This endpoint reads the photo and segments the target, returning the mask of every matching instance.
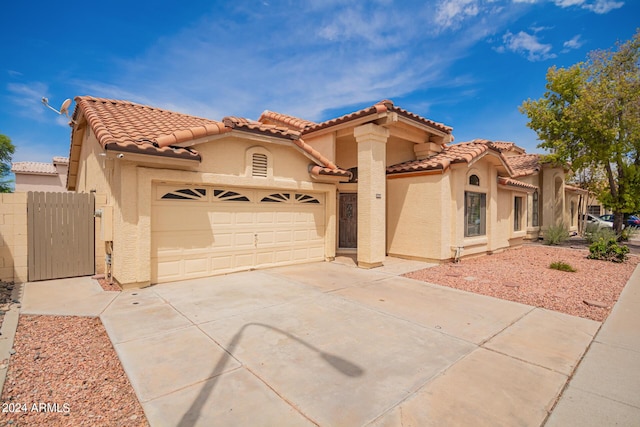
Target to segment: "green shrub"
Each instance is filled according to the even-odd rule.
[[[576,272],[577,270],[570,265],[566,263],[561,261],[557,261],[550,264],[550,269],[555,269],[560,271],[571,272]]]
[[[611,228],[599,228],[597,224],[589,224],[586,228],[584,233],[586,241],[591,244],[601,239],[607,241],[611,239],[617,239],[618,236],[616,234]]]
[[[614,237],[607,240],[601,238],[589,246],[590,253],[587,258],[594,259],[605,260],[620,263],[626,261],[629,250],[627,246],[618,244],[617,239]]]
[[[622,230],[619,241],[627,241],[631,238],[637,236],[639,231],[638,227],[632,226],[627,226]]]
[[[544,243],[548,245],[557,245],[567,240],[570,236],[568,230],[562,222],[558,225],[552,226],[547,229],[544,233]]]

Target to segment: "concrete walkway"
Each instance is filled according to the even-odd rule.
[[[316,263],[163,284],[141,290],[118,293],[101,292],[84,280],[27,284],[21,314],[73,314],[74,305],[82,315],[99,314],[152,426],[270,425],[373,426],[419,425],[513,425],[542,426],[601,323],[542,309],[403,278],[398,275],[426,264],[389,259],[385,269],[363,270],[339,263]],[[628,325],[637,324],[638,312],[627,308],[640,300],[640,273],[636,273],[592,347],[549,421],[549,425],[580,425],[574,412],[585,410],[572,402],[588,393],[594,402],[622,405],[628,410],[622,416],[638,418],[640,334]],[[614,373],[625,372],[625,398],[601,393],[603,381],[617,378],[593,378],[615,359]],[[601,352],[618,351],[616,358],[603,360]],[[622,335],[625,328],[633,337],[632,344]],[[69,284],[77,287],[73,297],[67,291]]]
[[[558,426],[577,425],[585,427],[598,427],[607,425],[626,426],[640,426],[640,421],[640,266],[634,272],[609,316],[596,336],[545,426]]]

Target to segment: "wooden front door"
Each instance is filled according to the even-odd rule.
[[[357,193],[341,193],[339,201],[339,248],[357,248]]]

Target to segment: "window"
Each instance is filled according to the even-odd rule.
[[[249,202],[250,200],[245,196],[236,192],[228,190],[214,189],[214,199],[222,201],[234,201]]]
[[[597,216],[600,216],[601,212],[601,206],[599,205],[589,205],[587,208],[587,213],[590,214]]]
[[[486,234],[486,194],[482,193],[469,192],[465,192],[465,237],[481,236]]]
[[[480,181],[478,176],[474,174],[469,177],[469,185],[478,186],[480,185]]]
[[[522,228],[522,209],[523,205],[522,204],[523,198],[521,197],[515,197],[514,200],[514,231],[520,231]]]
[[[162,199],[185,200],[198,200],[206,198],[206,189],[197,188],[195,189],[180,189],[168,192],[161,197]]]
[[[574,226],[575,224],[576,209],[576,205],[575,201],[571,201],[570,206],[570,222],[571,226]]]
[[[252,156],[252,177],[268,177],[268,162],[267,155],[260,153],[254,153]]]
[[[261,200],[261,202],[266,202],[275,203],[286,202],[290,200],[290,194],[288,193],[275,193],[264,197]]]
[[[532,226],[535,227],[539,226],[539,196],[537,191],[533,193],[532,200]]]

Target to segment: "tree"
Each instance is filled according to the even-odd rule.
[[[10,181],[5,179],[6,175],[7,177],[11,171],[11,162],[12,156],[15,151],[15,146],[11,142],[10,138],[0,133],[0,193],[6,193],[11,192]]]
[[[567,68],[550,68],[547,73],[547,90],[539,100],[526,100],[519,109],[530,118],[527,126],[536,131],[541,142],[538,147],[551,150],[550,156],[560,162],[568,162],[575,173],[587,171],[591,174],[603,174],[606,184],[598,192],[598,197],[605,207],[614,211],[614,230],[621,232],[624,213],[636,213],[640,208],[640,29],[632,39],[622,44],[617,42],[615,49],[591,52],[587,60]]]

